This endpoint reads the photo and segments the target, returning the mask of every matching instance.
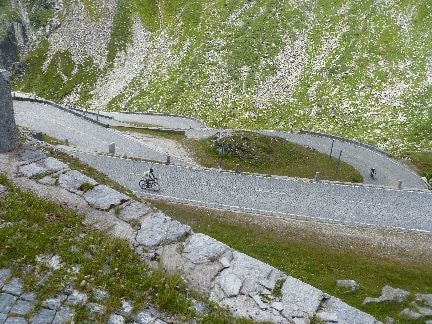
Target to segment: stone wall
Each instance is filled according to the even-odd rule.
[[[14,150],[16,147],[18,142],[16,130],[15,118],[13,109],[13,105],[9,80],[9,74],[4,70],[0,70],[0,153],[2,153]]]

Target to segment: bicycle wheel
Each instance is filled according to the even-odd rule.
[[[152,185],[152,190],[156,192],[159,192],[161,188],[160,187],[159,183],[158,182],[154,182]]]
[[[139,187],[144,190],[145,188],[146,190],[146,181],[144,180],[140,180],[139,183]]]

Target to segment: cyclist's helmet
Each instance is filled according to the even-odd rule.
[[[153,168],[150,168],[150,172],[153,173]]]

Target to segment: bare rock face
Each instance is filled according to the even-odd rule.
[[[8,152],[14,150],[17,146],[18,141],[17,137],[15,120],[12,102],[11,91],[9,81],[9,77],[8,73],[4,70],[0,70],[0,153]]]

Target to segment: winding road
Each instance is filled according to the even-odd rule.
[[[353,165],[366,176],[371,165],[377,168],[379,175],[379,183],[387,186],[354,185],[325,182],[316,183],[311,181],[281,177],[271,177],[223,172],[213,169],[193,168],[181,159],[173,159],[174,165],[166,165],[100,155],[99,152],[106,152],[109,142],[116,142],[119,154],[152,160],[165,161],[165,155],[134,139],[119,132],[99,126],[69,113],[50,106],[32,103],[15,101],[14,106],[16,114],[17,124],[61,139],[68,138],[73,147],[69,147],[71,153],[116,181],[144,196],[151,196],[203,206],[286,217],[332,222],[428,232],[432,232],[432,212],[431,208],[432,192],[424,191],[425,186],[420,178],[404,166],[381,154],[363,147],[335,140],[335,150],[343,150],[343,160]],[[328,153],[331,140],[327,138],[281,132],[270,133]],[[151,165],[155,168],[163,189],[158,193],[151,193],[140,190],[137,184],[143,171]],[[172,128],[190,128],[186,135],[197,137],[209,136],[218,130],[210,129],[190,129],[193,123],[188,124],[186,120],[182,120],[183,127],[176,127],[174,118]],[[394,190],[400,178],[405,186],[416,190]],[[133,115],[136,122],[149,123],[145,115]]]
[[[162,162],[166,161],[166,154],[149,146],[133,137],[119,131],[109,128],[102,127],[82,118],[54,107],[46,105],[21,101],[14,101],[14,106],[16,121],[18,125],[31,129],[35,131],[42,132],[64,141],[68,139],[70,145],[82,151],[98,153],[108,153],[110,143],[116,143],[116,154],[124,156]],[[173,156],[171,162],[178,164],[187,164],[186,162]]]

